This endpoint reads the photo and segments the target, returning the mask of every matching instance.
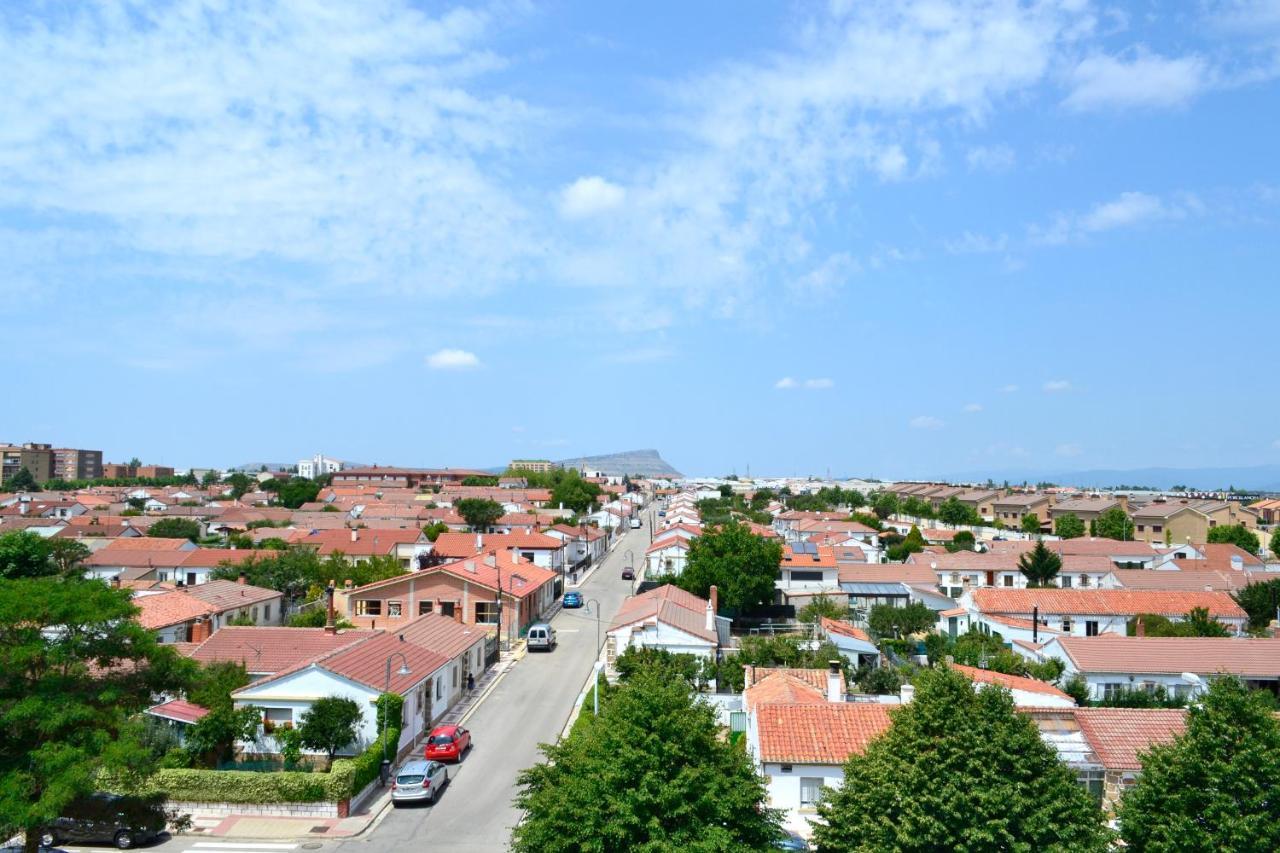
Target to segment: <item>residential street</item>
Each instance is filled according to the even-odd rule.
[[[473,733],[474,747],[459,766],[450,768],[450,783],[437,806],[394,809],[362,836],[339,843],[346,853],[370,853],[410,849],[426,842],[451,851],[499,851],[507,848],[511,830],[519,815],[513,804],[518,772],[538,760],[538,743],[554,741],[564,726],[597,658],[595,602],[589,615],[586,608],[560,611],[551,622],[557,631],[559,646],[553,653],[529,653],[505,677],[466,723]],[[648,518],[644,529],[630,530],[580,590],[586,600],[598,600],[601,608],[601,638],[618,606],[630,591],[631,582],[619,579],[629,548],[638,567],[649,542]]]

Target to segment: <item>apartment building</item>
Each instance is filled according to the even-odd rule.
[[[1036,516],[1042,525],[1050,520],[1051,512],[1054,502],[1052,495],[1036,493],[1016,493],[993,499],[992,506],[994,517],[1008,527],[1020,527],[1025,516]]]
[[[1056,532],[1058,520],[1064,515],[1071,514],[1082,520],[1087,531],[1092,523],[1103,513],[1118,506],[1124,511],[1128,512],[1128,502],[1126,496],[1092,496],[1073,498],[1059,502],[1050,507],[1049,512]]]
[[[954,496],[958,502],[974,510],[982,518],[986,520],[994,520],[995,516],[994,503],[1003,496],[1000,491],[988,489],[974,489],[964,491]]]
[[[93,480],[103,477],[103,451],[63,448],[52,449],[53,457],[53,478],[65,480]]]
[[[560,467],[549,460],[541,459],[516,459],[511,461],[508,467],[512,470],[518,470],[529,471],[537,473],[548,473]]]
[[[1258,528],[1258,514],[1252,509],[1231,501],[1180,499],[1176,500],[1158,500],[1136,509],[1132,513],[1135,539],[1151,543],[1180,545],[1189,542],[1206,542],[1210,529],[1217,526],[1242,525],[1252,530]]]
[[[54,478],[54,452],[49,444],[25,443],[21,445],[0,445],[0,486],[8,481],[25,468],[39,484]]]

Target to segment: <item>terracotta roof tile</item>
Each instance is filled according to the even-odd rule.
[[[978,588],[971,593],[975,608],[987,614],[1031,614],[1034,606],[1038,606],[1041,614],[1098,615],[1131,615],[1151,613],[1169,616],[1180,616],[1197,607],[1205,608],[1212,616],[1222,618],[1245,618],[1246,614],[1226,592],[1211,592],[1158,591],[1115,589],[1097,590],[1048,588],[1032,589]]]
[[[135,597],[132,603],[139,608],[138,623],[148,630],[155,630],[192,621],[216,613],[217,609],[203,601],[188,595],[183,589],[174,591]]]
[[[824,702],[808,704],[768,704],[759,706],[756,716],[761,761],[771,763],[841,765],[853,754],[863,752],[869,743],[888,729],[891,721],[889,706],[878,703],[838,703]]]
[[[1112,637],[1063,638],[1057,641],[1082,672],[1178,674],[1188,670],[1199,673],[1226,672],[1244,677],[1271,678],[1280,677],[1280,640],[1235,637],[1223,638],[1188,637]]]
[[[322,628],[307,628],[228,626],[216,631],[213,635],[190,652],[189,656],[200,663],[227,662],[242,662],[249,672],[273,674],[363,640],[373,635],[373,631],[352,629],[329,633]]]
[[[829,633],[833,633],[850,637],[870,643],[874,642],[867,632],[855,626],[848,622],[834,619],[827,617],[822,617],[820,623],[822,628]]]
[[[1031,692],[1064,699],[1071,699],[1068,695],[1053,685],[1038,679],[1005,674],[983,669],[953,663],[952,668],[975,682],[998,685],[1007,689]]]
[[[182,699],[174,699],[154,706],[148,709],[147,713],[153,716],[185,723],[193,723],[197,722],[209,713],[208,709]]]
[[[1178,709],[1077,708],[1074,713],[1082,731],[1107,770],[1141,770],[1139,755],[1155,745],[1171,742],[1186,729],[1186,711]]]

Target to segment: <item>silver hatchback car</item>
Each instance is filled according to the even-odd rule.
[[[391,798],[393,805],[411,802],[424,802],[434,804],[449,780],[447,769],[441,762],[418,759],[409,761],[400,767],[393,779]]]

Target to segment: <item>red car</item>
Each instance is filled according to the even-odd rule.
[[[460,761],[462,755],[471,745],[471,736],[469,731],[463,727],[452,725],[434,727],[426,743],[424,754],[425,759],[440,761]]]

